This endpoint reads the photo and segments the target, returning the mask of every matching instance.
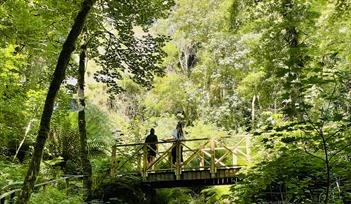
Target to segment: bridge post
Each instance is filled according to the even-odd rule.
[[[238,164],[237,157],[237,153],[236,149],[234,149],[232,155],[232,166],[236,166]]]
[[[111,166],[110,175],[113,176],[115,175],[116,163],[116,149],[117,149],[116,145],[114,145],[112,146],[111,161]]]
[[[246,153],[247,161],[250,162],[251,160],[251,155],[250,157],[251,153],[251,149],[250,149],[251,147],[250,134],[248,134],[244,137],[246,137]]]
[[[216,171],[215,156],[215,143],[214,139],[211,139],[210,141],[211,157],[211,165],[210,167],[211,177],[214,178],[217,170]]]
[[[176,175],[176,180],[180,180],[181,168],[181,163],[180,165],[181,159],[181,142],[179,141],[177,141],[176,146],[176,173],[175,171]]]
[[[205,166],[205,155],[203,151],[204,147],[204,145],[201,145],[200,149],[201,147],[200,156],[201,154],[200,166],[200,170],[203,170]]]
[[[143,146],[143,166],[142,170],[143,168],[142,176],[144,180],[146,179],[147,175],[148,164],[147,153],[147,146],[145,143]]]

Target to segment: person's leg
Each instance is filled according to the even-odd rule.
[[[180,151],[181,162],[183,162],[183,146],[181,144]]]
[[[176,162],[176,146],[172,148],[172,163],[175,164]]]
[[[150,164],[154,162],[155,158],[155,155],[151,155],[150,160]],[[155,165],[152,165],[151,170],[154,170]]]

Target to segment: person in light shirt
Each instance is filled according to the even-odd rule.
[[[172,131],[172,135],[173,139],[177,142],[179,142],[179,140],[181,140],[185,139],[185,131],[184,133],[182,123],[178,122],[178,123],[175,130]],[[177,150],[176,152],[177,146],[176,146],[172,148],[172,163],[175,164],[176,162],[176,156]],[[183,162],[183,158],[182,154],[183,148],[181,145],[180,150],[180,154],[181,162]]]

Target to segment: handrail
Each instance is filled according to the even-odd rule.
[[[14,185],[15,187],[23,185],[23,182],[13,182],[15,183],[11,183],[4,186],[0,189],[0,193],[3,192],[9,191],[5,189],[13,189]]]
[[[167,140],[163,140],[160,142],[152,142],[144,143],[146,142],[141,143],[137,143],[121,144],[117,144],[113,146],[117,147],[132,146],[134,146],[149,144],[162,144],[169,143],[173,143],[177,140],[171,139]],[[194,141],[203,141],[211,139],[211,138],[196,138],[192,139],[186,139],[180,140],[185,142]],[[221,139],[232,138],[234,137],[228,136],[224,136],[226,137],[213,138],[214,139]]]
[[[21,191],[21,189],[15,189],[13,190],[12,190],[1,195],[0,196],[0,203],[1,201],[1,200],[12,194],[16,192]]]
[[[48,184],[55,183],[62,180],[65,180],[73,178],[82,178],[85,176],[83,175],[72,175],[68,176],[65,176],[58,179],[52,180],[46,182],[40,183],[35,185],[34,187],[39,187],[44,186]]]

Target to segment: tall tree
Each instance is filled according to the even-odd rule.
[[[262,77],[267,81],[275,82],[274,86],[279,87],[282,91],[276,95],[282,101],[280,105],[284,117],[273,114],[268,118],[262,114],[261,127],[268,123],[272,124],[257,137],[260,142],[259,146],[264,148],[263,158],[251,171],[248,179],[250,187],[258,195],[245,202],[254,202],[261,198],[270,201],[280,200],[301,202],[309,199],[316,202],[336,202],[339,198],[330,196],[337,193],[341,194],[341,185],[338,181],[341,176],[338,166],[346,165],[337,157],[347,152],[349,145],[344,143],[349,140],[348,132],[350,129],[349,118],[346,114],[349,101],[345,97],[348,93],[348,78],[350,71],[343,68],[349,64],[346,56],[349,56],[349,51],[345,50],[345,39],[350,39],[344,34],[339,34],[350,28],[343,22],[337,23],[332,19],[338,16],[338,21],[346,17],[347,13],[338,10],[342,4],[338,1],[326,4],[319,1],[292,1],[288,0],[274,1],[237,1],[233,4],[233,12],[235,32],[254,32],[258,34],[260,40],[252,56],[256,66],[268,74]],[[291,171],[284,170],[280,172],[278,164],[285,168],[291,165]],[[279,197],[272,195],[268,196],[267,192],[280,191]],[[252,182],[254,176],[264,177]],[[314,197],[318,189],[318,201]],[[310,169],[308,175],[304,173],[306,169]],[[284,165],[280,164],[283,160],[288,161]],[[261,194],[254,186],[261,188]],[[293,177],[299,178],[294,181]],[[313,162],[304,162],[309,160]],[[307,190],[310,195],[306,194]]]
[[[81,162],[83,170],[83,176],[84,174],[83,183],[84,187],[86,190],[86,195],[88,199],[91,195],[92,191],[92,168],[88,157],[89,155],[87,140],[86,122],[85,117],[85,96],[84,92],[85,80],[86,56],[86,53],[87,45],[85,42],[81,47],[79,60],[78,81],[78,94],[79,100],[78,119],[78,123],[80,138],[80,152]]]
[[[79,6],[77,2],[61,2],[60,7],[52,1],[32,1],[10,0],[3,3],[0,7],[0,36],[1,34],[0,43],[1,48],[0,55],[0,73],[1,71],[0,100],[0,141],[3,147],[0,149],[2,155],[11,156],[15,155],[16,149],[23,138],[25,127],[33,119],[33,129],[28,134],[21,147],[17,156],[19,161],[23,161],[27,148],[34,142],[35,136],[41,115],[40,111],[44,105],[46,93],[44,87],[48,88],[51,78],[50,76],[54,69],[60,49],[75,17],[67,14],[79,10]]]
[[[17,202],[21,204],[29,201],[31,193],[40,169],[40,165],[42,157],[44,147],[47,139],[50,128],[50,122],[53,110],[54,103],[56,95],[65,76],[65,72],[70,59],[71,54],[74,50],[76,41],[81,32],[85,22],[86,17],[94,4],[96,0],[84,0],[82,4],[81,8],[67,37],[60,54],[58,60],[48,92],[45,102],[43,113],[41,118],[40,125],[31,161],[25,178],[20,196]]]

